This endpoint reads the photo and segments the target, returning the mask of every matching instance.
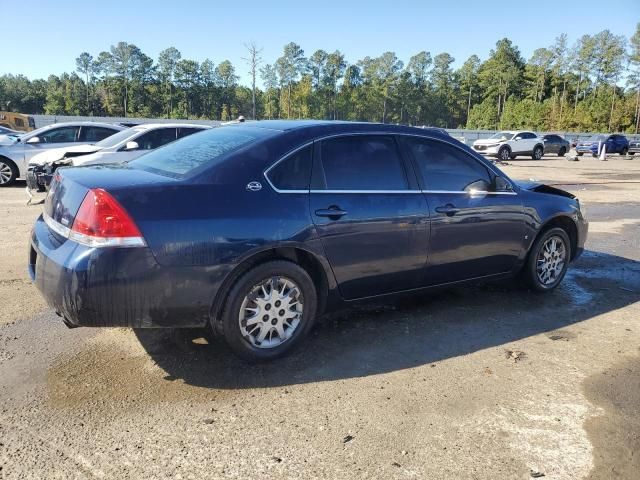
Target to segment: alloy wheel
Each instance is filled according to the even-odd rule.
[[[536,274],[539,282],[545,286],[550,286],[557,282],[564,268],[566,260],[566,249],[564,240],[560,236],[554,235],[546,240],[542,246],[538,254],[536,268]]]
[[[510,153],[508,149],[506,148],[505,148],[500,151],[500,156],[501,160],[509,160],[510,158]]]
[[[9,183],[12,179],[13,176],[13,172],[10,166],[4,162],[0,161],[0,184],[2,184]]]
[[[302,318],[304,303],[302,292],[298,285],[290,279],[282,276],[274,276],[253,286],[245,297],[240,308],[238,321],[242,336],[253,346],[259,348],[274,348],[279,346],[290,339],[300,324]]]

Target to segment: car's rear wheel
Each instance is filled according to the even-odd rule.
[[[222,319],[224,336],[228,344],[237,355],[248,361],[266,361],[280,357],[298,345],[311,329],[315,320],[317,305],[317,294],[313,281],[307,272],[295,263],[277,260],[264,263],[252,269],[241,277],[231,290],[226,301]]]
[[[511,153],[510,148],[505,146],[500,149],[498,153],[498,158],[503,161],[509,160],[511,157]]]
[[[569,237],[563,228],[552,228],[541,233],[534,243],[530,251],[522,273],[525,281],[532,289],[543,292],[552,290],[557,287],[564,277],[571,257],[571,249]]]
[[[539,160],[542,158],[543,154],[543,148],[539,146],[536,146],[533,151],[532,154],[532,158],[535,160]]]
[[[0,187],[7,187],[15,183],[19,175],[19,171],[17,167],[13,162],[9,160],[4,158],[0,158]]]
[[[628,148],[624,147],[620,153],[620,155],[625,156],[626,156],[628,152]]]
[[[566,153],[566,149],[565,147],[561,147],[561,148],[558,153],[559,158],[560,157],[564,157]]]
[[[582,156],[583,154],[583,152],[577,152],[577,156]]]

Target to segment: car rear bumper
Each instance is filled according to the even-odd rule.
[[[222,278],[220,269],[213,267],[166,267],[158,264],[150,249],[145,247],[129,248],[94,248],[84,246],[70,240],[66,240],[52,232],[41,215],[33,227],[29,249],[28,267],[31,278],[50,306],[61,316],[69,326],[115,327],[202,327],[208,322],[212,301]]]

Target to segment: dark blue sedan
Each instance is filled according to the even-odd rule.
[[[68,326],[209,327],[224,337],[236,353],[253,361],[275,358],[301,342],[320,314],[357,301],[474,280],[521,276],[533,290],[550,291],[562,281],[569,263],[581,254],[588,228],[577,199],[570,193],[542,184],[518,184],[473,150],[437,130],[364,123],[304,121],[266,121],[215,129],[193,135],[145,155],[125,165],[64,168],[57,173],[31,237],[29,267],[32,280]]]

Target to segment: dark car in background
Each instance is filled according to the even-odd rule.
[[[629,148],[628,152],[631,156],[637,153],[640,153],[640,139],[634,139],[629,142]]]
[[[570,150],[571,146],[570,142],[563,137],[559,135],[555,134],[546,134],[542,138],[544,145],[544,150],[545,154],[555,153],[559,156],[563,156]]]
[[[606,153],[616,153],[622,155],[626,155],[629,150],[629,141],[624,135],[618,134],[612,134],[608,135],[594,135],[587,140],[578,142],[576,146],[576,150],[579,157],[585,153],[590,153],[594,156],[598,156],[600,154],[602,146],[606,145]]]
[[[57,170],[40,217],[36,220],[31,237],[28,269],[33,282],[68,326],[180,327],[209,327],[224,338],[236,354],[251,360],[267,360],[285,354],[308,334],[319,314],[359,302],[472,281],[521,276],[534,291],[551,291],[562,281],[569,263],[581,254],[588,229],[579,202],[571,193],[538,183],[516,183],[475,151],[439,131],[380,124],[309,121],[264,121],[209,130],[176,141],[125,164],[64,168]]]

